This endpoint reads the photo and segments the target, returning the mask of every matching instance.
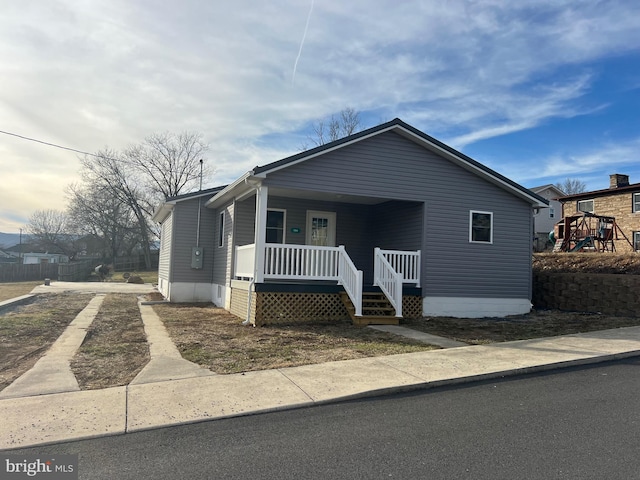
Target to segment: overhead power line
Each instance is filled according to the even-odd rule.
[[[116,161],[121,161],[118,159],[106,157],[103,155],[99,155],[92,153],[87,152],[76,149],[55,144],[17,134],[0,130],[0,133],[11,136],[34,142],[53,147],[82,154],[87,155],[98,158],[105,158]]]

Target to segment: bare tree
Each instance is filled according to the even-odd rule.
[[[342,110],[338,116],[333,115],[327,120],[319,120],[313,124],[314,135],[307,138],[316,146],[323,145],[337,140],[358,132],[361,125],[359,112],[349,106]],[[305,145],[302,149],[306,149]]]
[[[149,220],[153,210],[153,201],[142,177],[126,160],[118,155],[116,151],[106,150],[91,156],[85,156],[81,161],[83,168],[83,180],[89,188],[106,190],[121,203],[129,208],[136,220],[141,239],[146,268],[151,269],[150,238],[152,231]]]
[[[562,190],[566,195],[570,195],[585,192],[586,190],[586,183],[578,179],[572,178],[566,178],[563,182],[558,182],[554,185],[559,189]]]
[[[35,211],[30,218],[27,227],[27,231],[31,234],[32,242],[46,251],[53,250],[63,253],[73,260],[77,254],[79,248],[76,233],[73,229],[68,215],[62,211],[48,209]]]
[[[77,232],[84,235],[86,243],[92,243],[86,247],[94,253],[100,253],[103,258],[109,257],[113,263],[119,255],[124,255],[131,251],[136,246],[140,246],[141,240],[135,218],[131,209],[114,196],[109,188],[103,185],[94,185],[92,189],[83,185],[72,184],[66,189],[69,200],[68,212],[70,220],[74,225]]]
[[[141,144],[132,146],[123,152],[122,160],[140,173],[150,191],[161,197],[160,200],[194,190],[199,186],[201,178],[201,170],[204,180],[212,174],[211,168],[202,168],[201,160],[209,147],[203,140],[201,134],[186,132],[176,134],[166,133],[149,135]]]

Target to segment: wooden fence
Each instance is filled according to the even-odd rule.
[[[94,267],[94,260],[69,263],[14,264],[0,264],[0,283],[42,280],[46,278],[62,281],[83,281],[87,280]]]

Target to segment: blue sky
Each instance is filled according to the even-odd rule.
[[[351,0],[286,0],[229,2],[122,0],[1,2],[3,14],[0,18],[0,130],[90,152],[109,147],[121,150],[154,132],[200,131],[210,146],[205,162],[217,171],[207,186],[228,183],[255,165],[262,165],[298,152],[308,139],[311,123],[349,106],[360,112],[364,128],[398,117],[527,187],[576,178],[585,182],[589,190],[607,188],[609,173],[627,173],[632,183],[640,183],[640,4],[635,1],[529,0],[445,1]],[[65,186],[78,180],[79,160],[74,153],[0,134],[0,232],[17,232],[34,210],[65,209]]]

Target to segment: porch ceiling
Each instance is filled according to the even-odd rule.
[[[323,201],[347,203],[357,204],[372,205],[383,203],[392,199],[377,197],[371,197],[313,191],[283,188],[273,187],[269,187],[269,196],[273,196]]]

